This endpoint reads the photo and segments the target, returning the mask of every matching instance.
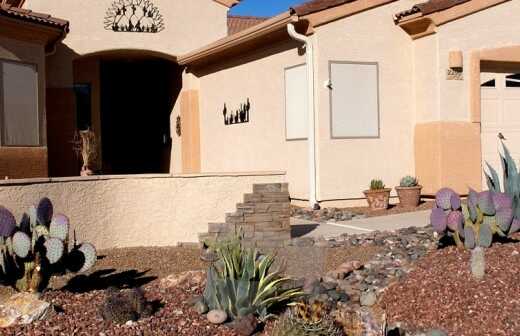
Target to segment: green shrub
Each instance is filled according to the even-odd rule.
[[[204,300],[210,309],[220,309],[226,311],[232,319],[245,316],[252,313],[256,314],[262,319],[268,317],[271,308],[279,304],[285,304],[303,295],[300,288],[287,288],[291,281],[288,277],[282,277],[280,270],[271,271],[275,259],[274,255],[260,255],[257,250],[243,248],[238,238],[216,246],[216,250],[219,260],[210,266],[207,276],[207,282],[204,294]]]

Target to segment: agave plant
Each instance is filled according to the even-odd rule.
[[[5,208],[0,206],[0,281],[4,284],[10,285],[21,291],[37,292],[45,288],[52,274],[62,274],[67,271],[78,272],[85,272],[93,266],[97,258],[94,246],[88,243],[78,245],[74,239],[73,246],[69,250],[69,220],[65,215],[53,214],[53,206],[49,198],[43,198],[37,206],[32,206],[27,214],[23,215],[21,221],[17,223],[12,213]]]
[[[503,154],[500,154],[500,156],[503,172],[503,181],[504,191],[512,200],[513,217],[514,217],[510,230],[510,233],[512,233],[520,231],[520,174],[516,164],[511,155],[510,152],[502,141]],[[489,190],[500,193],[502,190],[499,176],[497,172],[490,164],[486,162],[489,172],[484,171],[484,172]]]
[[[513,217],[512,200],[510,196],[505,193],[486,191],[479,193],[471,189],[468,195],[467,204],[462,204],[459,195],[449,188],[443,188],[437,192],[435,206],[431,213],[431,223],[435,231],[453,238],[457,246],[472,249],[477,246],[484,247],[490,247],[493,241],[494,234],[503,237],[514,232],[513,224]]]
[[[209,267],[207,278],[207,282],[204,294],[204,300],[210,309],[222,309],[233,319],[245,316],[252,313],[257,315],[262,319],[267,318],[271,308],[276,305],[287,303],[293,299],[304,295],[299,288],[287,288],[291,281],[288,277],[281,277],[281,270],[270,271],[276,258],[272,255],[260,255],[257,250],[243,248],[240,240],[236,239],[226,244],[220,244],[216,251],[219,260]]]

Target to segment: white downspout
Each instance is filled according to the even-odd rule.
[[[287,30],[290,37],[297,41],[304,43],[306,50],[307,77],[308,85],[308,156],[309,178],[309,204],[311,208],[319,208],[319,205],[317,201],[316,190],[317,179],[316,176],[316,150],[315,127],[315,101],[314,62],[314,51],[313,44],[310,38],[302,34],[299,34],[296,30],[294,24],[290,23],[287,26]]]

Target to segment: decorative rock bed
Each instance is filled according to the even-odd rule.
[[[487,258],[490,273],[479,283],[471,282],[467,265],[468,253],[458,251],[453,246],[437,250],[438,240],[430,228],[408,228],[393,232],[376,232],[352,236],[342,236],[332,239],[304,240],[305,244],[314,248],[318,245],[329,251],[340,250],[347,248],[370,249],[376,247],[378,252],[363,262],[351,259],[320,276],[311,276],[295,280],[311,298],[333,302],[336,308],[332,313],[339,320],[344,321],[344,329],[354,335],[362,328],[366,335],[380,336],[380,328],[387,321],[389,331],[402,327],[409,330],[405,335],[416,336],[450,335],[465,336],[499,335],[510,336],[519,334],[520,289],[515,274],[520,252],[520,243],[502,244],[492,247]],[[206,310],[196,308],[194,298],[201,295],[205,282],[205,274],[199,270],[170,276],[149,283],[143,286],[147,300],[157,305],[153,315],[131,323],[118,324],[103,320],[100,310],[107,297],[106,290],[92,290],[81,293],[53,290],[43,294],[42,299],[52,304],[56,311],[48,319],[31,324],[2,329],[0,335],[93,335],[100,336],[123,335],[238,335],[237,331],[225,324],[221,325],[212,324],[204,314]],[[475,325],[473,319],[464,319],[468,313],[486,322],[486,326]],[[269,336],[272,325],[270,321],[260,335]],[[434,328],[445,327],[448,334]],[[290,243],[296,246],[302,240],[294,240]],[[505,286],[496,287],[496,280]],[[485,333],[475,331],[482,327]],[[484,296],[478,296],[481,291]]]

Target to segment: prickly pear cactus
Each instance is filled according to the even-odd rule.
[[[16,228],[16,222],[15,218],[10,211],[5,208],[1,206],[0,207],[0,236],[3,237],[10,237],[14,232]]]
[[[457,246],[472,249],[478,246],[485,248],[492,246],[494,235],[505,237],[512,232],[516,232],[517,228],[511,229],[514,225],[520,226],[520,222],[513,220],[514,215],[512,206],[513,202],[510,196],[504,193],[489,191],[478,193],[471,189],[468,195],[467,204],[462,204],[459,196],[452,190],[448,188],[443,188],[436,194],[436,206],[432,211],[430,217],[432,226],[436,232],[453,238]]]
[[[0,278],[4,284],[11,285],[21,291],[28,291],[35,292],[40,290],[54,273],[63,274],[67,271],[86,272],[95,264],[97,257],[95,247],[87,242],[77,246],[75,240],[71,250],[68,249],[68,235],[70,226],[68,217],[58,214],[53,216],[54,210],[52,203],[48,198],[43,198],[38,205],[30,208],[27,214],[23,215],[18,226],[14,217],[10,211],[0,206]]]

